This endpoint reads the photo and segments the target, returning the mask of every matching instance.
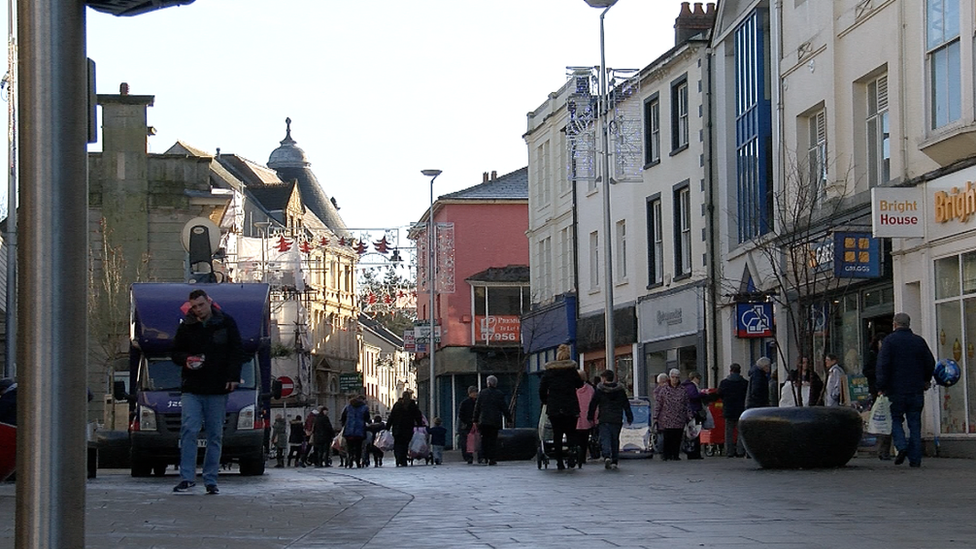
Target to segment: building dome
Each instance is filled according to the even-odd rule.
[[[286,137],[280,142],[280,146],[271,153],[267,166],[272,169],[285,168],[303,168],[310,165],[303,150],[296,146],[296,142],[291,138],[290,129],[291,119],[286,117]]]

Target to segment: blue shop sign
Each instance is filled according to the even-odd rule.
[[[736,317],[737,337],[742,338],[753,338],[772,337],[773,315],[772,303],[764,302],[766,303],[738,303],[736,309]]]
[[[852,232],[836,232],[834,236],[834,276],[840,278],[875,278],[881,276],[881,263],[880,259],[881,251],[880,240],[872,237],[870,233]]]

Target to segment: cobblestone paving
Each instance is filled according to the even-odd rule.
[[[124,470],[103,470],[87,484],[86,546],[92,548],[347,548],[454,547],[651,548],[694,547],[831,548],[848,547],[921,548],[976,547],[976,462],[927,458],[919,470],[861,456],[842,469],[817,471],[764,471],[748,460],[717,457],[699,461],[662,462],[657,460],[622,461],[619,471],[608,471],[596,463],[572,471],[537,470],[535,462],[502,462],[496,467],[470,466],[455,460],[442,466],[391,467],[360,469],[271,469],[262,477],[241,477],[234,473],[220,475],[220,496],[205,496],[199,483],[195,493],[179,495],[170,492],[179,479],[172,470],[165,478],[132,479]],[[0,485],[0,549],[14,548],[14,483]]]

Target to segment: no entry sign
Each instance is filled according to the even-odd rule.
[[[285,376],[280,376],[276,379],[281,382],[281,397],[283,398],[289,396],[293,393],[294,389],[294,384],[293,380],[289,377]]]

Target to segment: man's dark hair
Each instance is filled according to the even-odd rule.
[[[837,355],[833,353],[826,353],[825,356],[825,358],[833,361],[837,361],[838,359]]]
[[[732,363],[730,366],[730,372],[735,373],[741,373],[741,365],[737,363]]]
[[[208,298],[207,293],[202,289],[195,289],[190,292],[189,296],[189,300],[191,301],[200,297]]]
[[[602,371],[601,376],[605,381],[609,382],[613,382],[615,378],[615,373],[611,370],[607,369],[607,370]]]

